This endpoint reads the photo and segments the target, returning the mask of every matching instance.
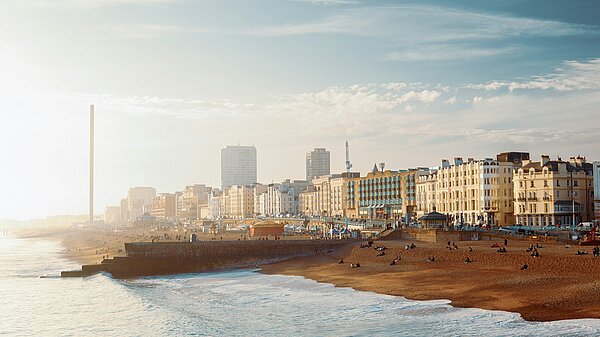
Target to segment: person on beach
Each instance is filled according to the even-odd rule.
[[[385,254],[385,252],[384,251],[380,251],[380,252],[376,254],[376,257],[384,256]]]
[[[471,263],[472,262],[469,257],[467,257],[464,262],[465,263]]]
[[[507,246],[508,242],[508,240],[506,239],[504,239],[504,246]]]
[[[521,268],[520,270],[524,270],[528,269],[528,265],[526,264],[524,264]]]
[[[469,245],[468,250],[468,252],[473,252],[472,246],[471,248]]]

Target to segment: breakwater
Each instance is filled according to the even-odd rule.
[[[87,276],[102,272],[110,272],[114,278],[125,278],[143,276],[198,272],[223,269],[245,267],[285,260],[297,257],[330,253],[352,242],[351,240],[262,240],[260,241],[208,241],[186,242],[145,242],[125,243],[126,256],[103,260],[100,264],[88,265],[83,265],[81,270],[71,271],[62,271],[61,276],[66,277]]]

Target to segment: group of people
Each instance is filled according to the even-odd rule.
[[[457,250],[460,248],[453,242],[455,241],[447,241],[447,245],[446,248],[450,250],[456,249]]]
[[[538,248],[543,248],[543,245],[539,243],[534,244],[536,245],[532,244],[526,249],[526,252],[530,252],[530,256],[535,257],[540,257],[540,252],[539,254]],[[526,267],[525,269],[527,269]]]

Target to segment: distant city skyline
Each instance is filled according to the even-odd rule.
[[[600,138],[597,131],[600,120],[600,1],[549,2],[540,0],[524,2],[410,1],[399,4],[393,1],[241,1],[121,0],[99,1],[46,0],[24,1],[9,0],[0,2],[0,156],[2,160],[0,218],[31,219],[53,214],[87,214],[88,172],[88,106],[95,103],[95,210],[99,215],[105,206],[117,203],[131,186],[153,186],[159,191],[174,191],[196,182],[220,187],[219,149],[236,142],[257,146],[258,182],[305,178],[305,151],[319,146],[331,150],[331,173],[345,172],[344,141],[349,140],[353,171],[369,172],[375,163],[385,162],[388,169],[436,165],[442,159],[457,156],[481,158],[505,151],[528,151],[535,157],[584,155],[591,161],[600,159]]]

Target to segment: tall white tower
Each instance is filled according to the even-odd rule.
[[[90,105],[90,150],[89,183],[89,220],[90,226],[93,226],[94,210],[94,105]]]

